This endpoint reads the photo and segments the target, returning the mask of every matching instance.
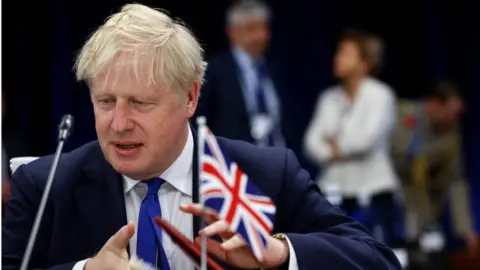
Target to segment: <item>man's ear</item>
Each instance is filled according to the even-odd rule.
[[[198,101],[200,89],[200,83],[197,81],[195,81],[190,89],[187,94],[187,107],[186,105],[187,115],[188,117],[192,117],[194,114],[198,104]]]

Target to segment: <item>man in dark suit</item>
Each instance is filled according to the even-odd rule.
[[[287,100],[285,91],[281,91],[280,87],[284,85],[281,81],[282,74],[280,70],[266,60],[264,55],[270,39],[269,23],[270,11],[267,6],[260,2],[251,0],[240,1],[232,6],[227,13],[227,33],[231,44],[230,48],[215,55],[209,60],[206,74],[206,78],[196,115],[204,115],[208,120],[208,125],[214,133],[228,138],[242,140],[261,145],[285,146],[288,142],[288,137],[286,119],[286,110],[288,106],[281,103]]]
[[[125,6],[93,34],[79,54],[76,64],[77,78],[88,82],[94,109],[98,139],[62,156],[41,223],[29,266],[34,269],[131,269],[129,254],[162,269],[194,269],[193,265],[167,235],[155,229],[151,216],[161,216],[190,239],[195,238],[200,230],[198,200],[198,172],[195,149],[195,133],[188,124],[196,108],[204,70],[201,47],[190,32],[163,13],[138,4],[130,4]],[[275,202],[277,209],[273,231],[275,236],[268,237],[264,261],[258,261],[246,243],[228,241],[239,237],[222,224],[222,220],[204,219],[209,225],[202,229],[207,235],[220,235],[225,242],[208,241],[207,250],[228,268],[250,268],[315,269],[357,269],[400,269],[400,265],[390,250],[370,237],[360,225],[329,204],[300,165],[292,152],[281,148],[259,148],[245,142],[219,138],[219,145],[231,159],[235,161],[260,189]],[[8,202],[2,228],[2,265],[4,269],[18,269],[21,261],[53,158],[48,155],[21,167],[13,174],[12,195]]]

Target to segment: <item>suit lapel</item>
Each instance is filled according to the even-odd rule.
[[[105,159],[99,146],[92,155],[87,164],[84,165],[83,171],[87,178],[78,183],[75,189],[75,198],[80,221],[90,235],[90,240],[96,249],[100,249],[107,240],[124,225],[127,223],[123,185],[122,178]]]
[[[246,102],[247,98],[242,85],[243,83],[243,74],[240,68],[231,52],[229,52],[227,58],[229,62],[227,66],[232,67],[228,69],[227,73],[232,86],[229,92],[230,97],[232,98],[230,99],[236,101],[229,104],[233,105],[238,104],[239,108],[239,112],[241,113],[241,117],[247,121],[248,125],[250,125],[250,114],[249,109]]]

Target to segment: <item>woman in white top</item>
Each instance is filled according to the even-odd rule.
[[[396,109],[395,94],[388,85],[370,76],[379,66],[381,51],[381,44],[378,38],[371,35],[357,31],[349,31],[341,38],[334,61],[334,74],[341,81],[340,85],[329,88],[320,95],[315,113],[308,128],[305,139],[305,149],[308,156],[323,169],[318,178],[318,183],[324,192],[334,187],[341,193],[343,200],[340,206],[351,216],[358,207],[358,199],[359,194],[367,195],[365,202],[371,201],[371,206],[380,218],[384,236],[387,242],[394,242],[394,232],[395,212],[394,195],[399,185],[389,155],[389,148],[390,136],[396,121],[395,113]]]

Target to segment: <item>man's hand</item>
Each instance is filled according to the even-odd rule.
[[[180,207],[182,211],[198,216],[203,215],[205,222],[209,225],[200,231],[200,235],[205,235],[208,237],[218,235],[222,238],[223,242],[221,243],[207,237],[207,249],[209,253],[232,266],[247,269],[270,268],[275,268],[280,266],[286,262],[289,257],[289,251],[288,244],[284,241],[270,237],[267,240],[267,247],[264,260],[262,261],[257,260],[250,248],[240,236],[231,231],[228,224],[224,221],[219,219],[218,215],[214,211],[206,210],[202,213],[200,204],[187,204]],[[196,237],[195,242],[199,247],[201,244],[201,237]]]
[[[128,254],[126,250],[130,239],[133,235],[135,231],[134,224],[130,223],[125,225],[110,238],[95,257],[87,261],[87,262],[84,268],[86,270],[104,269],[107,270],[121,270],[130,269]]]

